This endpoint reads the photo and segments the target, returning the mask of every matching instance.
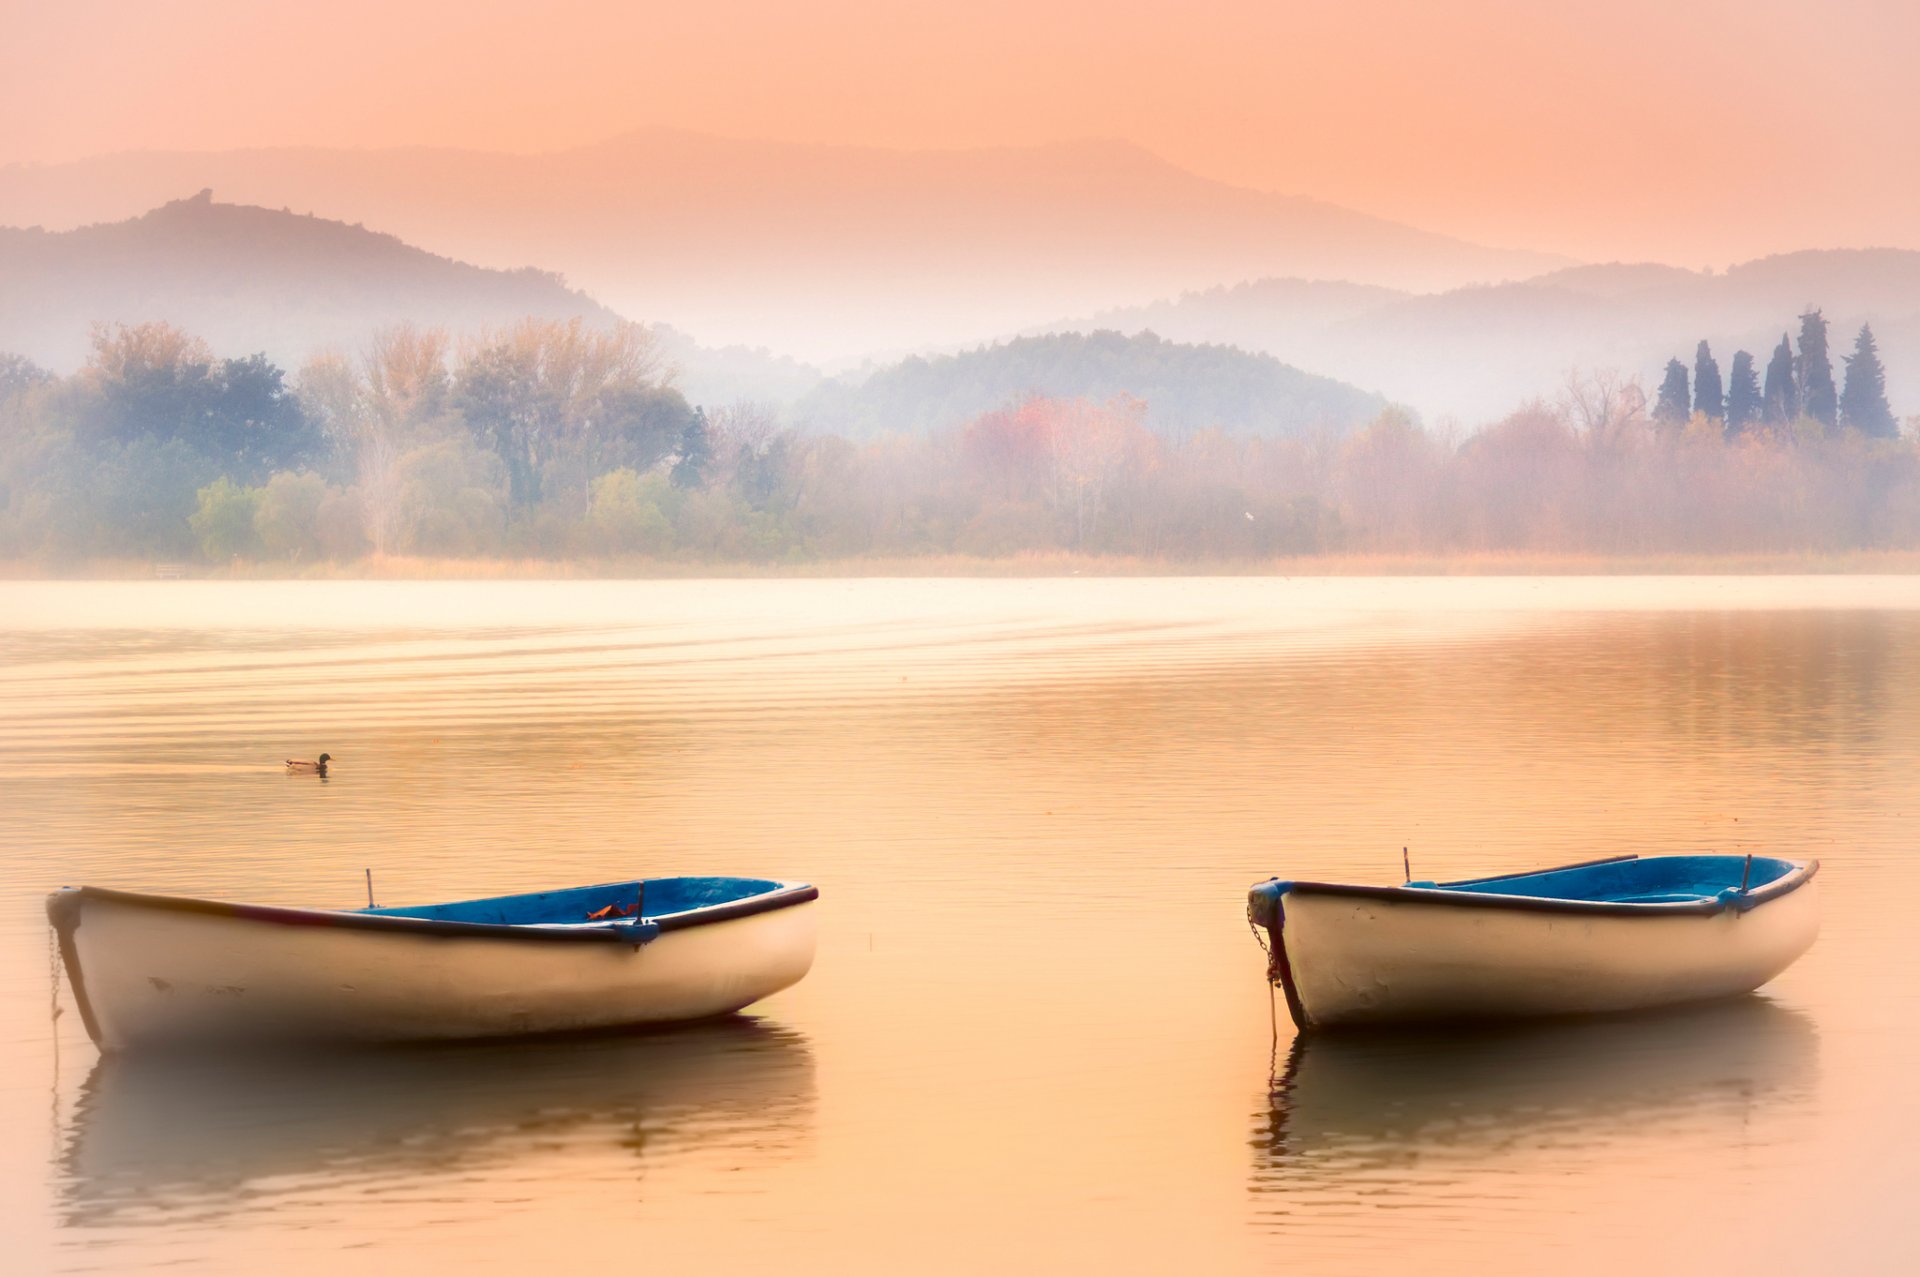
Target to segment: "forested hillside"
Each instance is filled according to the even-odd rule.
[[[1111,330],[1021,338],[949,356],[907,358],[854,384],[828,383],[799,403],[795,417],[812,429],[865,439],[893,431],[925,432],[954,426],[1009,401],[1029,394],[1105,401],[1121,395],[1144,401],[1146,424],[1160,435],[1178,437],[1209,428],[1264,437],[1294,436],[1318,428],[1342,434],[1374,416],[1387,405],[1380,396],[1291,367],[1271,357],[1217,345],[1191,345],[1164,340],[1149,332],[1129,336]]]

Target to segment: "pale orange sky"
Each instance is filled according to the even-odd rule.
[[[317,144],[357,147],[426,144],[524,150],[562,148],[649,124],[802,141],[950,148],[1108,135],[1134,140],[1197,172],[1259,188],[1306,195],[1483,242],[1601,259],[1649,257],[1698,267],[1795,247],[1889,244],[1920,248],[1920,4],[1905,0],[1372,0],[1306,4],[1259,0],[980,0],[942,7],[863,0],[718,0],[669,6],[578,0],[509,4],[496,0],[148,1],[0,0],[0,162],[68,160],[105,151]]]

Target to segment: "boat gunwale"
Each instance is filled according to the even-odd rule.
[[[1820,861],[1786,862],[1794,866],[1787,874],[1731,900],[1716,894],[1683,901],[1643,902],[1589,900],[1456,890],[1450,888],[1549,874],[1640,859],[1635,853],[1549,868],[1471,879],[1425,887],[1370,885],[1284,880],[1284,888],[1275,894],[1281,898],[1288,894],[1342,896],[1453,908],[1481,908],[1589,916],[1656,918],[1713,916],[1737,907],[1744,911],[1788,894],[1812,879],[1818,872]],[[1283,880],[1276,878],[1254,886],[1250,892],[1258,893]]]
[[[586,925],[487,923],[409,917],[399,915],[250,904],[83,885],[59,889],[49,901],[50,914],[60,901],[60,911],[78,923],[77,908],[87,900],[102,900],[165,911],[197,914],[283,926],[336,928],[439,938],[463,938],[542,942],[574,942],[634,944],[633,922]],[[819,889],[809,884],[784,883],[775,889],[741,899],[643,919],[660,935],[758,915],[817,900]]]

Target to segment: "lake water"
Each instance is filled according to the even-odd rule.
[[[1912,1272],[1919,1263],[1920,1071],[1920,578],[0,584],[0,1215],[11,1271],[375,1272],[588,1270],[1391,1272],[1575,1271]],[[682,1032],[277,1063],[100,1061],[71,1007],[55,1021],[43,893],[76,882],[311,906],[362,904],[366,867],[384,904],[680,872],[788,876],[821,887],[819,959],[808,979],[740,1018]],[[1404,844],[1416,877],[1443,879],[1627,852],[1746,851],[1821,858],[1825,925],[1816,949],[1758,997],[1688,1013],[1489,1033],[1295,1043],[1282,1008],[1277,1039],[1243,891],[1269,874],[1397,883]],[[327,751],[337,760],[327,781],[281,775],[278,759]]]

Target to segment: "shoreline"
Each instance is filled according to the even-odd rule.
[[[244,561],[224,565],[115,559],[60,565],[0,560],[0,581],[607,580],[1118,577],[1362,577],[1920,575],[1920,550],[1824,553],[1599,555],[1527,553],[1317,555],[1261,560],[1178,560],[1047,552],[994,558],[954,555],[825,559],[800,562],[694,561],[631,556],[585,559],[494,558],[470,559],[372,555],[353,561],[310,564]]]

